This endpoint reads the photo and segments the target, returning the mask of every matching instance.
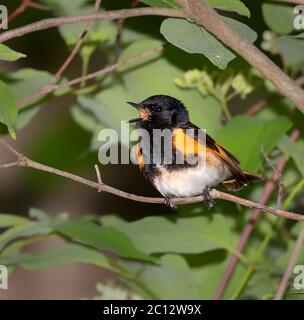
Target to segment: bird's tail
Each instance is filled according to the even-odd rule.
[[[231,177],[221,182],[221,186],[230,191],[237,191],[248,185],[251,182],[258,182],[264,179],[259,175],[251,173],[247,171],[242,171],[242,177]]]

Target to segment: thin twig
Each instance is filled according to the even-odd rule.
[[[116,59],[117,57],[117,60],[120,55],[122,50],[121,46],[120,41],[124,27],[125,18],[120,18],[122,19],[117,20],[116,27],[116,36],[115,43]],[[133,8],[137,7],[140,3],[140,0],[133,0],[131,3],[131,7]]]
[[[166,202],[164,198],[158,198],[141,196],[129,193],[110,186],[105,184],[101,184],[97,182],[89,180],[71,173],[48,166],[34,161],[24,156],[13,148],[4,140],[0,138],[0,144],[4,146],[9,151],[16,156],[18,160],[15,166],[28,167],[38,170],[61,176],[101,191],[113,194],[120,197],[139,202],[161,204],[165,204]],[[304,215],[275,208],[270,207],[242,198],[213,189],[210,192],[210,196],[214,199],[220,199],[241,204],[241,205],[252,208],[256,208],[273,215],[299,221],[304,221]],[[172,199],[172,204],[178,205],[202,202],[202,196],[195,196],[197,197],[181,198],[176,198]]]
[[[12,22],[15,19],[25,11],[29,8],[33,8],[41,10],[47,10],[49,9],[47,6],[34,2],[30,0],[22,0],[21,4],[8,16],[8,23]],[[1,25],[0,28],[2,27]]]
[[[73,49],[70,54],[54,76],[50,84],[56,83],[60,78],[66,69],[71,63],[77,54],[87,35],[91,29],[93,25],[94,21],[91,21],[86,24],[84,31],[81,35]],[[97,13],[99,11],[101,3],[102,0],[96,0],[93,12],[91,13],[93,14]]]
[[[8,168],[18,166],[18,161],[14,161],[16,162],[6,163],[8,164],[2,164],[0,165],[0,169],[4,168]]]
[[[214,35],[226,45],[237,53],[247,61],[251,65],[261,72],[264,76],[274,84],[280,92],[290,99],[300,111],[304,113],[304,90],[299,86],[262,52],[247,39],[234,30],[225,23],[217,12],[206,4],[204,0],[177,0],[184,8],[184,10],[188,18],[193,19],[198,24],[205,28]]]
[[[161,46],[154,48],[136,56],[131,57],[127,59],[123,60],[99,70],[83,76],[70,80],[70,81],[57,84],[49,84],[42,88],[37,92],[29,96],[17,100],[17,106],[20,108],[25,105],[42,96],[46,95],[55,91],[55,90],[73,86],[82,82],[82,81],[86,81],[92,79],[100,77],[113,71],[117,69],[122,66],[141,60],[155,53],[160,52],[163,48],[163,44]]]
[[[232,255],[225,270],[224,274],[216,291],[214,298],[216,301],[221,299],[234,271],[238,261],[238,255],[241,254],[253,230],[255,224],[261,214],[261,210],[259,208],[255,208],[252,213],[251,217],[245,226],[241,234],[240,239],[235,250],[235,254]],[[276,171],[281,173],[287,161],[286,156],[282,155],[277,165],[276,170],[273,174],[272,178],[266,183],[261,194],[259,202],[260,203],[265,205],[273,192],[278,178]],[[299,131],[296,129],[294,129],[291,135],[292,141],[295,141],[299,135]]]
[[[98,20],[117,20],[115,19],[134,17],[154,15],[162,16],[175,17],[186,17],[184,12],[181,10],[166,8],[144,7],[140,8],[136,8],[108,11],[96,14],[77,16],[64,17],[52,18],[41,20],[22,27],[16,28],[12,30],[4,32],[0,36],[0,42],[4,42],[11,39],[25,35],[30,33],[47,29],[63,25],[80,23]]]
[[[99,186],[102,186],[103,184],[101,177],[100,171],[98,166],[96,163],[94,167],[95,168],[97,179]],[[101,192],[102,191],[100,187],[98,190],[98,192]]]
[[[282,200],[284,192],[284,187],[283,178],[281,173],[275,166],[270,158],[266,152],[263,145],[262,147],[261,145],[261,151],[263,155],[264,158],[273,171],[276,173],[279,186],[279,189],[277,199],[277,207],[280,208],[282,203]]]
[[[116,33],[115,44],[116,58],[119,58],[120,55],[122,50],[121,48],[120,41],[122,33],[124,26],[125,19],[119,19],[116,24]]]
[[[281,300],[283,297],[287,287],[288,281],[293,271],[294,267],[301,252],[302,246],[303,248],[304,238],[304,228],[302,228],[298,236],[293,252],[289,261],[288,266],[282,278],[277,291],[276,295],[274,299],[277,300]]]

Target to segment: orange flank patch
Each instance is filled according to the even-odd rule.
[[[139,145],[137,144],[135,148],[135,149],[137,160],[138,165],[141,170],[144,166],[144,162],[143,158]]]

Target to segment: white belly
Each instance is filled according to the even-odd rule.
[[[189,197],[194,196],[201,195],[204,189],[208,186],[214,186],[221,182],[230,176],[231,174],[229,170],[226,166],[217,167],[213,166],[199,166],[195,167],[191,167],[177,170],[173,171],[166,171],[160,167],[160,173],[154,180],[154,185],[159,192],[164,196],[171,197]]]

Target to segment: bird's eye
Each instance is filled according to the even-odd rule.
[[[158,113],[162,111],[162,107],[156,107],[154,111]]]

